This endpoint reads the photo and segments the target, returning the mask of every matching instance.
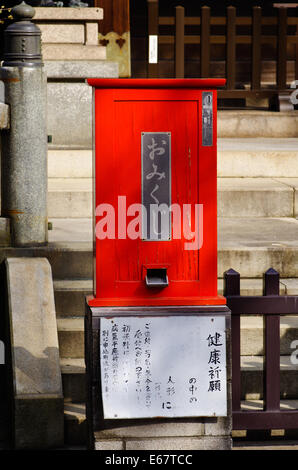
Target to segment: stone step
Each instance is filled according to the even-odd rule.
[[[48,153],[48,178],[92,178],[92,150],[84,148],[79,149],[77,148],[66,148],[64,149],[60,147],[56,148],[53,146],[49,146]]]
[[[66,402],[64,408],[65,436],[65,445],[86,445],[87,434],[86,408],[85,403],[70,403]],[[253,399],[246,399],[241,402],[241,408],[244,410],[263,410],[263,400]],[[298,409],[298,400],[292,399],[281,399],[280,406],[281,410],[294,410]],[[233,430],[233,438],[244,437],[246,433],[245,431],[241,431]],[[280,430],[271,431],[271,436],[283,436],[285,433]]]
[[[50,178],[48,182],[48,217],[65,218],[77,218],[92,217],[92,178]]]
[[[85,299],[86,295],[91,295],[93,291],[93,282],[90,278],[90,280],[58,280],[54,281],[54,289],[55,301],[56,313],[57,317],[73,317],[80,316],[84,315],[85,307]]]
[[[84,358],[84,321],[83,317],[78,317],[74,318],[70,317],[68,318],[58,318],[57,321],[58,336],[60,357],[63,358]]]
[[[270,178],[218,178],[218,216],[223,217],[291,217],[298,215],[298,198],[297,194],[298,184],[298,178],[280,178],[276,179]],[[92,216],[92,178],[50,178],[48,184],[49,191],[48,196],[48,213],[50,218],[83,218]]]
[[[255,399],[263,399],[263,356],[241,356],[241,398],[246,400]],[[280,397],[284,399],[298,399],[298,364],[294,364],[290,356],[280,356]]]
[[[61,242],[57,241],[53,242],[51,241],[46,247],[24,248],[2,247],[0,254],[0,262],[9,257],[18,257],[22,256],[27,257],[44,257],[48,259],[52,268],[52,274],[54,279],[90,279],[93,274],[92,268],[93,264],[93,250],[91,241],[84,241],[84,229],[80,232],[81,226],[73,237],[72,229],[67,230],[64,226],[64,232],[71,237],[83,240],[83,241]],[[62,238],[66,238],[60,234],[63,231],[58,231]],[[59,238],[59,234],[56,238]],[[49,238],[51,239],[51,234]]]
[[[85,402],[86,393],[85,392],[86,384],[84,359],[63,358],[61,361],[61,367],[64,397],[66,402],[73,403]],[[241,397],[246,400],[263,398],[263,356],[241,356]],[[298,364],[293,364],[291,360],[291,356],[280,356],[280,396],[284,399],[298,399]]]
[[[239,136],[230,138],[218,138],[218,151],[217,168],[219,177],[273,177],[277,178],[290,177],[298,177],[298,138],[240,138]]]
[[[219,218],[218,223],[218,232],[219,236],[218,249],[218,276],[221,277],[225,271],[231,267],[240,273],[243,278],[260,278],[267,269],[271,267],[277,270],[282,278],[294,278],[298,277],[298,220],[291,218]]]
[[[298,138],[218,138],[218,177],[273,177],[278,178],[291,177],[298,177]],[[60,146],[49,145],[48,154],[48,174],[49,178],[92,178],[92,150],[84,148],[75,148],[69,147],[63,148]]]
[[[67,318],[58,318],[57,322],[60,358],[79,359],[84,357],[84,317],[78,317],[74,318],[71,317]],[[263,316],[241,316],[241,356],[260,356],[264,353],[263,332]],[[292,355],[293,362],[298,354],[298,316],[290,315],[280,317],[280,352],[281,356]]]
[[[57,318],[62,317],[80,317],[84,315],[85,309],[85,299],[86,295],[91,295],[93,291],[93,283],[92,279],[75,280],[70,279],[66,280],[55,280],[54,285],[55,305]],[[262,295],[263,289],[263,282],[261,278],[257,279],[248,279],[242,278],[240,287],[241,289],[241,295]],[[289,295],[298,295],[298,279],[280,279],[280,295],[288,294]],[[218,279],[218,292],[221,296],[223,294],[223,278]]]
[[[288,137],[293,138],[298,137],[298,111],[286,112],[276,112],[248,110],[230,110],[226,111],[218,111],[218,137],[234,138],[236,136],[239,138],[253,137],[284,138]]]
[[[87,433],[86,408],[84,403],[65,403],[64,410],[64,418],[65,440],[65,445],[86,445],[87,439]]]

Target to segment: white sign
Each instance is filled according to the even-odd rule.
[[[156,35],[149,35],[149,63],[158,63],[158,36]]]
[[[105,419],[168,417],[227,416],[225,316],[172,316],[170,317],[124,317],[102,318],[100,326],[100,357],[103,406]]]

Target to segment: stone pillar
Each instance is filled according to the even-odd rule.
[[[34,9],[23,2],[12,9],[12,14],[16,21],[5,30],[5,50],[3,66],[0,70],[0,79],[5,83],[5,101],[10,107],[10,131],[3,132],[2,143],[2,163],[1,176],[2,216],[10,218],[11,228],[11,244],[16,247],[45,245],[47,241],[47,138],[46,115],[46,77],[41,59],[40,30],[30,21],[34,14]]]

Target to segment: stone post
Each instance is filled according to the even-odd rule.
[[[5,48],[3,65],[0,70],[0,79],[5,83],[5,101],[10,107],[10,130],[3,132],[2,143],[1,194],[2,216],[10,218],[11,228],[11,242],[12,246],[20,247],[46,245],[47,241],[47,137],[46,118],[46,75],[43,68],[41,53],[41,33],[38,27],[30,21],[34,15],[35,11],[32,7],[23,2],[12,9],[12,14],[15,21],[5,29]]]

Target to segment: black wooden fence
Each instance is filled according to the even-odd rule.
[[[225,75],[220,78],[227,78],[226,88],[219,91],[219,98],[245,98],[250,96],[256,98],[271,98],[285,93],[289,94],[289,82],[287,85],[288,50],[294,49],[294,74],[292,71],[292,79],[298,79],[298,16],[288,16],[288,8],[276,8],[276,16],[272,17],[262,16],[262,8],[257,6],[252,8],[251,16],[243,17],[236,16],[236,7],[229,6],[224,17],[211,17],[210,8],[206,6],[201,7],[199,17],[186,17],[184,7],[178,5],[175,9],[175,16],[165,17],[159,17],[158,10],[158,0],[148,0],[148,35],[158,35],[158,46],[174,44],[175,48],[175,67],[174,78],[185,78],[185,45],[191,44],[200,48],[200,64],[197,71],[197,77],[204,78],[211,78],[210,69],[212,49],[213,45],[225,45],[225,55],[223,59],[225,63]],[[275,77],[268,87],[262,83],[262,45],[271,45],[275,51]],[[240,90],[236,80],[238,63],[236,56],[237,45],[250,45],[250,70],[243,85]],[[148,63],[148,77],[160,77],[158,63]],[[159,33],[162,26],[171,26],[175,29],[173,35],[166,35]],[[184,34],[187,26],[197,27],[198,34]],[[220,32],[216,35],[212,32],[216,26]],[[245,29],[245,34],[237,32],[240,27]]]
[[[232,314],[232,395],[233,429],[240,430],[298,429],[298,410],[281,410],[280,403],[280,316],[298,314],[298,296],[279,295],[279,273],[270,268],[264,275],[264,296],[240,296],[240,274],[232,269],[224,273],[224,294],[227,298],[227,304]],[[264,403],[263,410],[254,411],[241,409],[240,329],[240,321],[241,315],[259,315],[262,314],[264,319],[264,358],[263,387]]]

